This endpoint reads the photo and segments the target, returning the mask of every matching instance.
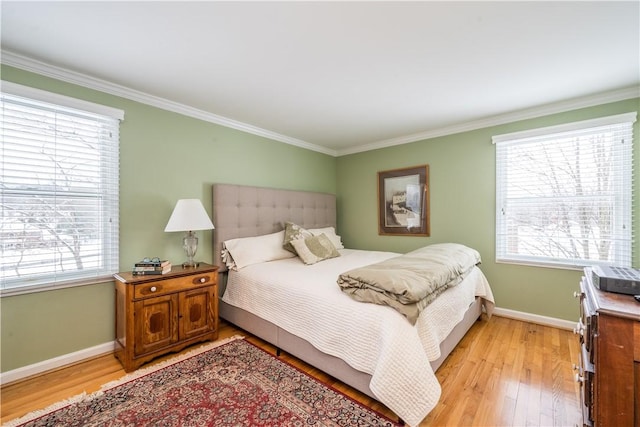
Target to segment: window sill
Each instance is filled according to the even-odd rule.
[[[18,287],[7,288],[5,289],[0,289],[0,298],[41,292],[52,291],[69,288],[100,284],[114,281],[111,275],[103,276],[55,284],[46,284]]]
[[[519,260],[499,259],[495,259],[496,264],[504,264],[517,265],[531,267],[548,268],[565,270],[578,271],[582,271],[585,266],[579,265],[575,265],[555,263],[546,263],[542,261],[529,261]]]

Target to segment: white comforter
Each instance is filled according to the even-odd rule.
[[[493,295],[484,274],[477,268],[460,284],[449,289],[423,311],[414,327],[399,313],[390,307],[354,301],[340,290],[336,282],[338,275],[350,269],[378,262],[399,255],[395,253],[342,249],[341,256],[312,265],[305,265],[298,257],[247,266],[239,271],[230,271],[227,287],[222,299],[227,303],[253,313],[306,340],[323,352],[340,358],[356,369],[372,375],[370,389],[378,399],[411,426],[418,425],[439,401],[441,389],[429,362],[437,359],[440,355],[439,344],[462,318],[465,311],[477,295],[493,304]]]

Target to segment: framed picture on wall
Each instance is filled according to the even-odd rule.
[[[387,235],[430,236],[429,223],[429,165],[422,165],[414,167],[378,172],[378,197],[379,235]]]

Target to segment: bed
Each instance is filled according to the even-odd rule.
[[[440,397],[440,388],[434,373],[486,308],[490,314],[493,304],[491,290],[482,272],[476,266],[458,285],[446,290],[421,313],[414,325],[391,307],[358,302],[341,292],[335,281],[340,273],[355,266],[363,266],[397,257],[397,253],[339,248],[339,256],[310,265],[303,264],[297,256],[262,262],[254,262],[229,271],[222,257],[223,242],[235,241],[252,242],[281,233],[287,220],[309,230],[336,230],[336,197],[330,194],[215,183],[213,187],[214,263],[221,267],[220,317],[310,364],[384,404],[409,425],[417,425],[434,407]],[[251,254],[258,257],[269,250]]]

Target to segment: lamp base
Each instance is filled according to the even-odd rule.
[[[185,268],[194,268],[199,267],[200,263],[201,262],[191,261],[186,261],[182,263],[182,267]]]
[[[197,251],[198,241],[197,237],[193,231],[187,231],[183,239],[183,248],[187,256],[187,261],[183,262],[182,267],[185,268],[196,268],[199,264],[198,262],[194,261],[194,257]]]

